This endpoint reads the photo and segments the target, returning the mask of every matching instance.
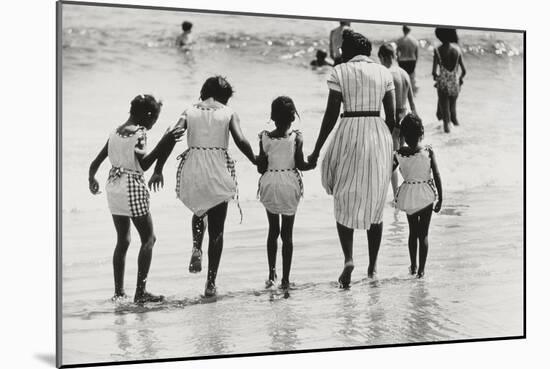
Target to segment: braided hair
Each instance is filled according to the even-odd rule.
[[[158,118],[163,103],[159,100],[158,102],[152,95],[145,94],[145,95],[142,94],[137,96],[131,101],[130,114],[133,120],[138,124],[150,129],[155,122]]]
[[[343,41],[342,44],[342,57],[344,62],[346,62],[358,55],[371,56],[372,45],[370,41],[365,36],[350,29],[345,29],[342,34]]]

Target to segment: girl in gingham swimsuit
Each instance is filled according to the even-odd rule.
[[[162,104],[150,95],[139,95],[131,101],[130,116],[127,121],[110,134],[108,141],[91,164],[89,171],[89,188],[92,194],[99,194],[99,184],[95,176],[102,162],[108,157],[112,165],[106,186],[107,197],[109,206],[117,234],[117,241],[113,257],[113,262],[115,289],[114,300],[126,298],[124,287],[124,274],[126,253],[130,243],[130,219],[138,231],[141,241],[141,247],[138,259],[138,275],[134,301],[139,303],[163,301],[163,296],[150,293],[146,291],[146,283],[152,257],[152,251],[155,241],[152,219],[149,210],[149,193],[142,174],[158,159],[159,153],[174,145],[176,140],[180,138],[183,133],[182,128],[173,128],[166,133],[152,152],[146,155],[146,131],[152,128],[158,118]]]

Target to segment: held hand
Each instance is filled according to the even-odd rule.
[[[460,87],[461,86],[463,85],[463,77],[460,77],[459,80]]]
[[[319,155],[320,154],[315,151],[307,157],[307,160],[309,164],[314,166],[314,168],[317,164],[318,159]]]
[[[148,185],[149,189],[154,191],[156,192],[163,188],[164,184],[163,174],[161,173],[154,173],[151,177],[148,183]]]
[[[94,195],[100,194],[101,193],[99,190],[99,185],[98,181],[94,178],[89,178],[89,188],[90,192]]]
[[[441,209],[442,205],[442,201],[440,200],[438,200],[435,205],[433,211],[438,214]]]
[[[177,142],[181,140],[186,130],[186,129],[177,125],[176,126],[168,128],[164,135],[165,138]]]

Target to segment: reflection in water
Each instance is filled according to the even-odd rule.
[[[338,335],[344,339],[344,345],[349,345],[358,344],[357,339],[362,333],[357,328],[357,321],[359,312],[357,308],[358,303],[354,296],[353,291],[347,290],[342,292],[341,304],[339,304],[338,319],[341,323],[337,324],[341,327],[338,331]]]
[[[149,327],[148,322],[149,313],[145,313],[141,314],[136,314],[136,321],[139,327],[137,331],[137,336],[138,346],[140,350],[139,353],[143,358],[154,358],[158,357],[158,347],[157,349],[158,340],[154,334],[154,330]]]
[[[196,322],[197,324],[193,326],[194,330],[194,336],[197,337],[196,344],[196,354],[201,355],[205,353],[212,355],[217,355],[229,352],[229,348],[227,342],[229,335],[225,325],[228,317],[219,310],[217,304],[209,304],[211,311],[203,315],[204,319]]]
[[[120,356],[127,357],[131,349],[131,345],[126,326],[127,324],[125,315],[115,315],[116,319],[115,319],[114,323],[116,327],[116,333],[117,345],[120,351]]]
[[[287,301],[280,301],[280,303],[273,305],[273,313],[271,321],[268,324],[268,333],[271,338],[270,350],[277,351],[290,351],[299,348],[301,343],[298,337],[297,331],[300,321],[293,310],[289,305]]]
[[[367,343],[372,344],[379,342],[382,336],[387,330],[385,326],[386,320],[385,308],[380,304],[381,290],[380,281],[375,279],[369,282],[367,308],[366,313],[366,327],[365,334],[367,338]]]
[[[411,314],[404,318],[404,324],[406,331],[405,337],[409,340],[414,341],[430,341],[444,337],[444,336],[438,333],[438,329],[433,329],[441,324],[439,322],[441,315],[441,308],[436,299],[431,297],[424,281],[419,280],[411,287],[409,295],[407,311]]]

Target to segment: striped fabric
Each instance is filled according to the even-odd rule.
[[[336,221],[349,228],[358,229],[369,229],[371,224],[379,224],[382,220],[383,210],[392,171],[392,139],[391,134],[383,119],[379,117],[342,117],[322,162],[322,183],[328,194],[332,194],[334,198],[334,209]],[[386,92],[394,89],[392,76],[388,70],[365,56],[357,56],[348,62],[336,66],[327,81],[329,88],[341,92],[345,111],[379,111],[382,107],[382,100]]]

